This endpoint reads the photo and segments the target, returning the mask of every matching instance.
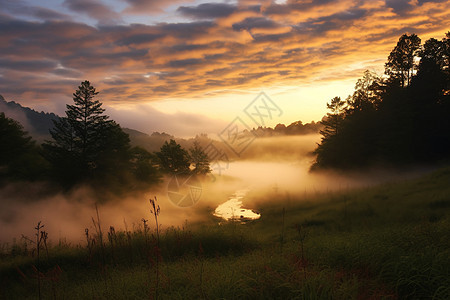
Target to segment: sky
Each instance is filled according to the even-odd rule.
[[[37,110],[64,114],[65,105],[72,102],[72,95],[81,81],[88,80],[99,90],[98,99],[103,103],[107,114],[124,127],[130,127],[144,132],[163,131],[183,137],[193,136],[197,133],[219,133],[238,117],[249,127],[260,125],[249,117],[248,106],[256,107],[262,91],[269,103],[278,109],[261,125],[272,126],[282,123],[319,121],[326,113],[326,103],[336,95],[344,98],[352,92],[356,81],[368,69],[382,75],[387,57],[403,33],[416,33],[423,41],[432,37],[441,39],[450,28],[450,0],[308,0],[266,1],[240,0],[236,1],[130,0],[0,0],[0,93],[9,101],[14,101]]]

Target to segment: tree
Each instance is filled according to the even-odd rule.
[[[417,75],[413,78],[410,90],[411,90],[410,103],[412,107],[414,134],[412,138],[415,155],[415,157],[421,160],[428,160],[444,156],[449,149],[450,141],[450,123],[448,117],[450,113],[450,98],[449,87],[450,79],[447,66],[447,47],[445,37],[442,41],[432,38],[425,42],[420,53],[420,61]]]
[[[156,152],[157,157],[159,158],[161,170],[166,173],[177,174],[188,174],[190,170],[190,157],[187,151],[180,146],[175,140],[171,139],[169,142],[164,143],[159,152]]]
[[[74,105],[67,105],[66,115],[74,133],[74,140],[75,146],[82,158],[87,163],[92,163],[98,154],[96,150],[100,147],[102,142],[99,138],[114,125],[108,120],[108,116],[103,114],[104,110],[101,103],[94,98],[98,93],[88,80],[81,83],[81,84],[73,95]],[[55,138],[54,134],[51,135]]]
[[[210,172],[211,172],[209,160],[207,155],[200,146],[198,142],[196,141],[195,141],[193,146],[189,151],[191,159],[191,163],[194,165],[194,169],[191,171],[195,174],[206,174]]]
[[[352,114],[356,112],[365,110],[374,109],[378,106],[379,102],[379,96],[377,92],[380,85],[380,78],[373,72],[366,70],[362,78],[358,80],[355,86],[355,90],[352,96],[347,99],[347,113]]]
[[[61,180],[66,184],[70,186],[78,182],[92,180],[100,181],[104,178],[120,178],[130,167],[130,143],[128,135],[122,131],[119,125],[104,115],[104,110],[100,102],[94,98],[98,93],[89,81],[83,81],[73,95],[74,105],[67,105],[66,117],[54,121],[54,129],[50,130],[53,140],[43,144],[45,157],[53,164],[56,178]]]
[[[4,113],[0,111],[0,179],[3,178],[10,180],[19,179],[31,180],[38,179],[46,172],[46,167],[45,162],[39,154],[38,149],[31,137],[23,130],[23,126],[18,122],[10,118],[6,117]]]
[[[450,31],[446,33],[446,37],[443,40],[443,41],[444,51],[443,49],[444,57],[445,66],[444,68],[448,75],[450,76]]]
[[[391,53],[386,64],[386,73],[391,76],[386,80],[379,80],[366,71],[363,78],[356,83],[355,92],[348,98],[345,112],[341,111],[340,99],[334,98],[327,106],[330,111],[323,122],[325,129],[321,131],[323,137],[315,152],[317,156],[313,168],[337,168],[342,169],[367,167],[373,164],[404,165],[422,162],[436,162],[450,159],[450,145],[450,85],[449,66],[450,32],[442,41],[435,39],[427,40],[419,52],[420,40],[416,35],[402,35],[397,45]]]
[[[414,73],[416,65],[415,58],[420,47],[421,39],[415,34],[407,35],[409,34],[403,34],[400,38],[395,48],[393,49],[388,58],[388,61],[385,65],[385,73],[390,76],[391,81],[397,82],[403,87],[408,86]]]
[[[438,103],[442,97],[442,92],[446,90],[448,86],[448,80],[450,79],[446,73],[447,62],[446,61],[446,50],[445,39],[442,41],[432,38],[424,43],[422,49],[419,53],[420,57],[420,61],[417,74],[413,80],[412,87],[414,99],[419,100],[419,103],[429,105],[433,102]]]
[[[343,145],[339,140],[345,114],[345,102],[339,97],[334,97],[329,104],[327,102],[327,108],[332,112],[327,113],[326,117],[323,118],[321,122],[325,129],[319,131],[323,135],[322,140],[314,152],[317,156],[316,161],[312,167],[312,169],[333,165],[334,166],[340,163],[341,158],[342,146]]]
[[[150,153],[146,150],[140,147],[133,147],[131,150],[132,155],[133,171],[134,175],[139,181],[144,183],[147,182],[153,182],[155,183],[160,181],[160,175],[155,165],[155,155]]]
[[[425,42],[422,48],[418,53],[420,57],[419,70],[421,65],[433,63],[432,64],[439,66],[440,69],[444,69],[447,63],[446,60],[446,45],[445,38],[442,42],[434,38],[431,38]]]
[[[346,105],[345,101],[342,101],[340,97],[334,97],[329,104],[327,102],[327,108],[332,111],[327,114],[326,118],[323,119],[321,123],[325,126],[323,130],[320,131],[320,134],[322,134],[324,139],[337,135],[342,124],[344,118],[345,106]]]
[[[33,147],[33,143],[31,137],[23,130],[23,126],[21,124],[14,120],[5,116],[4,112],[0,112],[0,166],[7,165],[10,161],[15,159]]]

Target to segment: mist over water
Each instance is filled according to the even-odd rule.
[[[213,172],[214,177],[209,176],[203,180],[201,197],[197,203],[190,207],[178,207],[170,201],[167,192],[168,177],[163,184],[144,193],[127,195],[98,205],[101,224],[105,232],[113,225],[116,230],[132,230],[142,227],[142,218],[149,220],[150,227],[154,229],[154,222],[150,213],[149,199],[156,196],[161,209],[160,223],[164,229],[170,226],[180,226],[187,221],[189,223],[209,221],[216,208],[227,201],[238,191],[248,190],[248,194],[244,195],[239,199],[245,208],[257,210],[258,201],[251,202],[270,193],[280,195],[280,202],[283,196],[289,194],[292,201],[301,201],[308,194],[326,191],[345,190],[418,175],[426,171],[422,169],[405,173],[396,173],[381,169],[363,173],[343,174],[332,172],[309,173],[309,169],[314,158],[311,154],[320,138],[317,134],[306,136],[278,137],[256,139],[240,158],[235,158],[229,163],[228,168],[220,173]],[[62,194],[47,196],[26,197],[18,191],[22,189],[30,190],[34,189],[39,190],[39,185],[26,184],[27,186],[14,187],[8,186],[0,189],[0,244],[10,243],[14,238],[18,240],[24,235],[34,240],[34,228],[38,221],[42,221],[51,241],[55,243],[61,238],[73,243],[84,243],[84,232],[86,228],[95,233],[92,218],[96,218],[95,203],[91,190],[82,187],[67,195]]]

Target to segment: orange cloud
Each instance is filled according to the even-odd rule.
[[[151,24],[105,24],[95,26],[67,20],[55,20],[57,14],[53,13],[53,19],[45,21],[30,21],[14,15],[0,15],[0,92],[8,98],[31,98],[43,100],[66,94],[68,99],[81,80],[89,79],[101,90],[105,101],[134,103],[169,98],[196,98],[232,90],[259,89],[271,86],[292,85],[357,77],[365,67],[382,71],[384,61],[400,35],[406,32],[414,32],[424,40],[433,36],[439,39],[450,27],[450,1],[393,1],[343,0],[339,1],[287,1],[284,5],[272,2],[241,1],[237,4],[215,4],[188,6],[182,1],[172,1],[169,5],[181,5],[174,13],[190,17],[191,21],[180,18],[180,22],[158,22]],[[91,7],[96,11],[85,10],[86,15],[93,15],[99,20],[109,20],[116,10],[97,5]],[[145,9],[165,10],[169,4],[162,6],[151,0]],[[139,1],[127,1],[136,9],[145,2]],[[74,5],[81,1],[66,1]],[[121,17],[128,17],[127,12],[122,12]]]

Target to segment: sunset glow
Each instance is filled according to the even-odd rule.
[[[6,98],[37,109],[62,114],[74,90],[82,80],[90,80],[101,93],[99,97],[115,119],[124,127],[131,127],[134,113],[141,113],[142,121],[138,129],[146,132],[171,130],[173,134],[193,135],[210,123],[210,133],[233,119],[261,91],[266,92],[283,110],[284,114],[268,126],[300,120],[305,122],[320,120],[326,112],[326,102],[333,96],[346,97],[352,90],[355,82],[367,68],[382,75],[385,60],[402,33],[416,33],[424,40],[431,37],[442,38],[450,24],[450,2],[439,0],[366,1],[354,0],[332,1],[180,1],[150,1],[132,0],[96,1],[74,0],[19,1],[5,0],[0,7],[0,93]],[[182,130],[177,127],[146,122],[141,112],[143,106],[154,112],[156,120],[160,116],[167,125],[173,121],[172,115],[181,114],[190,115],[192,130]]]

